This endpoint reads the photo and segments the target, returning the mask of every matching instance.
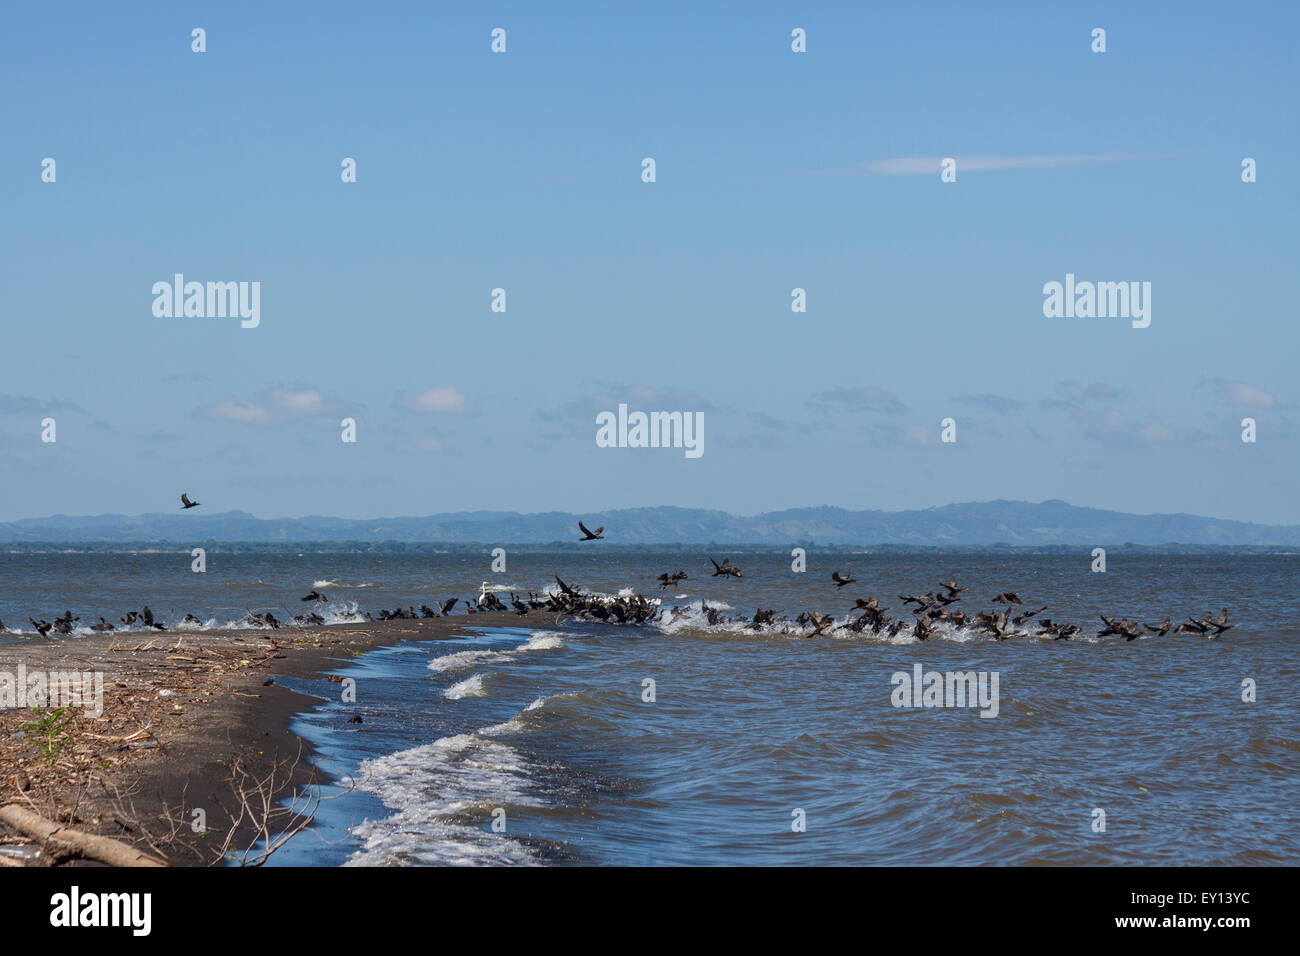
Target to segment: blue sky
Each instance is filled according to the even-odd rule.
[[[636,15],[610,14],[605,4],[501,5],[463,15],[416,3],[370,7],[324,2],[298,12],[246,3],[6,8],[1,16],[0,283],[6,313],[0,331],[0,517],[169,510],[182,489],[214,510],[368,517],[468,509],[575,510],[666,504],[752,511],[817,504],[894,509],[1003,497],[1298,523],[1296,410],[1297,14],[1294,4],[1005,4],[845,5],[657,4]],[[617,406],[705,412],[706,453],[595,447],[595,414]],[[179,272],[196,281],[260,281],[262,323],[153,316],[151,286]],[[1152,323],[1043,317],[1043,284],[1065,278],[1152,283]],[[959,178],[880,172],[891,159],[955,156]],[[942,417],[958,421],[956,444],[937,442]],[[358,420],[357,444],[339,441],[343,416]],[[1259,421],[1257,444],[1239,441],[1244,416]],[[489,52],[492,28],[507,29],[507,54]],[[358,182],[339,182],[342,158],[357,159]],[[808,313],[790,312],[792,288],[807,289]],[[57,418],[58,442],[39,441],[44,416]],[[1244,156],[1257,159],[1258,183],[1240,182]],[[1107,53],[1090,52],[1092,28],[1107,29]],[[806,29],[808,53],[790,52],[792,28]],[[507,312],[490,312],[490,290],[507,289]],[[191,28],[207,30],[207,53],[191,52]],[[42,158],[57,160],[57,183],[41,183]],[[657,160],[657,182],[640,181],[645,156]]]

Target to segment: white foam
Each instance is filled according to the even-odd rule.
[[[564,642],[560,634],[553,632],[540,632],[533,632],[531,637],[524,643],[517,648],[517,652],[526,652],[557,649],[564,646]]]
[[[529,652],[555,649],[564,646],[561,636],[556,632],[535,631],[525,642],[514,648],[498,650],[482,649],[473,649],[454,652],[434,659],[427,665],[428,669],[437,673],[453,672],[469,668],[493,659],[508,659],[515,654]]]
[[[197,631],[213,629],[220,626],[215,618],[209,618],[208,620],[196,622],[190,621],[182,621],[175,625],[174,629],[182,631]]]
[[[428,669],[437,673],[452,672],[474,666],[480,662],[497,656],[501,652],[479,649],[481,650],[466,650],[444,655],[433,660],[427,665]]]
[[[353,623],[364,621],[365,617],[356,601],[333,602],[327,602],[323,609],[315,611],[324,618],[326,624]]]
[[[497,834],[462,825],[448,824],[429,817],[416,809],[402,811],[382,821],[366,821],[352,828],[352,834],[363,841],[363,847],[355,852],[343,865],[353,867],[396,866],[402,865],[445,866],[506,865],[535,866],[541,863],[527,846],[503,834]]]
[[[362,762],[352,783],[359,789],[376,794],[395,814],[383,820],[367,820],[350,831],[364,843],[349,859],[346,865],[359,866],[415,864],[429,865],[532,864],[539,862],[529,848],[509,836],[457,821],[455,817],[479,818],[486,824],[497,807],[544,805],[527,791],[533,766],[508,744],[484,737],[496,728],[485,728],[478,733],[449,736],[429,744]]]
[[[493,737],[520,732],[527,728],[527,714],[541,709],[552,698],[546,697],[538,697],[508,721],[480,729],[477,733],[483,737]]]
[[[481,697],[486,696],[486,691],[483,685],[483,678],[481,674],[476,674],[452,686],[443,692],[447,699],[457,700],[467,697]]]

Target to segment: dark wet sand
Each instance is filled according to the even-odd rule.
[[[23,710],[0,710],[0,804],[18,803],[75,828],[112,837],[147,850],[175,865],[205,865],[214,862],[235,808],[230,769],[237,758],[253,774],[267,775],[276,761],[298,762],[291,777],[299,787],[316,780],[310,746],[288,730],[293,717],[319,701],[269,682],[281,677],[318,678],[370,649],[411,640],[437,640],[481,626],[555,625],[557,615],[534,611],[526,615],[499,612],[441,618],[254,630],[122,632],[0,645],[0,671],[15,672],[20,662],[30,671],[102,671],[104,686],[104,714],[96,719],[77,713],[67,727],[72,739],[50,766],[31,735],[11,736],[33,715]],[[197,837],[188,825],[193,807],[205,809],[209,834]],[[144,729],[155,745],[128,747],[123,740]],[[0,845],[27,842],[0,825]],[[256,835],[245,827],[233,845],[242,851]],[[164,688],[177,696],[158,696]],[[186,823],[177,829],[168,819]]]

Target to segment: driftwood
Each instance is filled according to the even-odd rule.
[[[62,826],[16,804],[11,804],[0,808],[0,821],[38,841],[46,852],[56,860],[76,858],[89,859],[120,867],[147,866],[167,866],[164,862],[111,838],[86,833]]]

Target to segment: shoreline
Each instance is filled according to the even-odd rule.
[[[24,708],[0,710],[0,805],[17,804],[59,823],[87,833],[110,837],[180,866],[220,864],[219,850],[242,804],[232,776],[239,767],[242,790],[263,783],[275,792],[273,805],[300,792],[304,786],[334,782],[315,771],[313,747],[289,730],[292,720],[321,699],[278,685],[277,678],[318,679],[371,649],[413,641],[438,640],[488,627],[554,626],[556,614],[532,610],[527,614],[492,612],[452,617],[248,630],[132,632],[0,644],[0,672],[97,672],[103,674],[103,715],[91,718],[78,707],[64,728],[69,737],[50,763],[38,733],[18,728],[34,716]],[[258,839],[259,824],[247,820],[235,828],[229,849],[240,856]],[[33,842],[0,824],[0,846],[29,845]],[[206,816],[206,834],[193,832],[194,810]]]

